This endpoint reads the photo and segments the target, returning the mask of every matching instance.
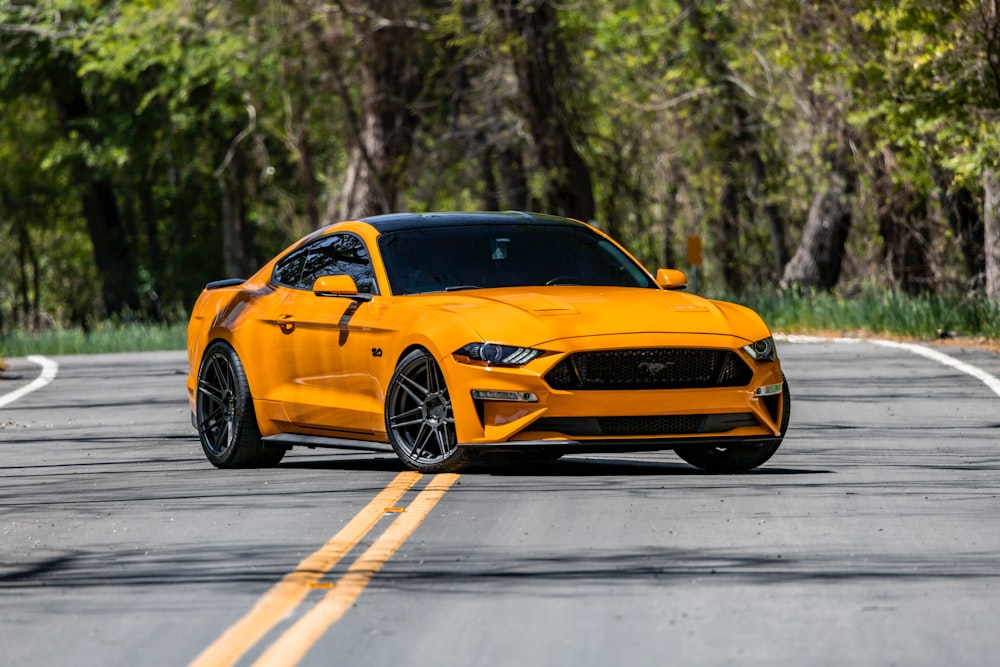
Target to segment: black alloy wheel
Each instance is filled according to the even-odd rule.
[[[439,367],[430,354],[425,349],[415,349],[406,355],[398,365],[390,381],[385,403],[385,423],[390,442],[398,456],[407,467],[422,473],[450,472],[459,468],[469,461],[469,452],[457,447],[455,423],[450,399],[444,378]]]
[[[244,368],[233,348],[222,342],[215,342],[206,351],[199,371],[196,404],[196,425],[205,455],[212,464],[220,468],[274,467],[279,463],[285,452],[284,448],[267,448],[263,445]]]

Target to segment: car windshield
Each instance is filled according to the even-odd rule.
[[[379,238],[379,245],[393,293],[399,295],[466,289],[550,285],[561,284],[655,288],[655,284],[644,270],[613,244],[586,228],[560,225],[498,224],[413,229],[386,233]]]

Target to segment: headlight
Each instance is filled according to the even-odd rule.
[[[745,346],[742,349],[752,358],[756,361],[772,361],[777,358],[773,338],[770,336]]]
[[[541,355],[543,351],[531,348],[518,347],[488,343],[471,343],[454,352],[453,356],[457,361],[479,365],[517,367],[522,366]]]

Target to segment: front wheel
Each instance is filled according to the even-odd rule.
[[[206,350],[199,370],[196,406],[196,424],[204,453],[211,463],[219,468],[256,467],[272,467],[278,465],[285,452],[284,448],[264,448],[262,441],[244,368],[233,347],[217,341]]]
[[[765,445],[758,445],[738,443],[722,446],[693,446],[676,448],[676,454],[686,462],[709,472],[734,473],[747,471],[762,465],[769,460],[779,447],[787,430],[790,414],[790,396],[787,383],[784,381],[782,391],[782,406],[781,437]]]
[[[456,470],[468,462],[469,453],[457,447],[457,439],[453,413],[447,387],[440,369],[430,354],[425,349],[416,349],[407,354],[398,365],[389,383],[385,407],[385,423],[389,440],[398,456],[407,467],[422,473],[436,473]]]

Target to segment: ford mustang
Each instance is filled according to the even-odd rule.
[[[275,466],[291,446],[328,447],[394,452],[406,467],[426,473],[456,470],[480,455],[503,451],[538,461],[575,453],[672,450],[687,463],[712,472],[746,471],[765,463],[779,447],[789,423],[790,397],[772,337],[762,319],[747,307],[688,294],[683,272],[666,268],[651,274],[612,238],[582,222],[542,214],[506,213],[389,214],[332,224],[299,240],[248,278],[209,282],[194,305],[188,329],[189,376],[187,386],[193,421],[208,461],[220,468]]]

